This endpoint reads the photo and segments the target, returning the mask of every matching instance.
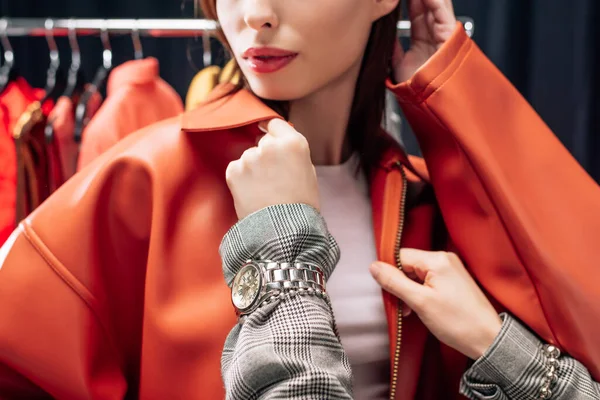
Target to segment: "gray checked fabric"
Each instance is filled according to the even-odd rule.
[[[477,360],[463,376],[460,387],[461,393],[472,399],[518,400],[538,399],[543,378],[546,371],[545,357],[542,351],[543,344],[536,335],[531,332],[510,315],[502,314],[503,322],[501,332],[483,357]],[[587,369],[579,362],[568,356],[560,356],[557,370],[558,380],[551,386],[552,394],[551,399],[562,400],[600,400],[600,384],[593,381]]]
[[[351,367],[337,335],[332,311],[329,304],[322,298],[315,296],[288,295],[282,299],[258,309],[232,330],[225,343],[222,358],[222,375],[226,390],[226,399],[351,399]],[[339,247],[328,231],[324,220],[317,210],[307,205],[292,204],[272,206],[259,211],[238,222],[224,237],[220,249],[226,282],[231,286],[234,276],[247,259],[270,260],[280,262],[311,262],[321,266],[328,280],[340,257]]]
[[[260,308],[232,329],[226,341],[222,355],[222,375],[228,399],[351,399],[352,374],[349,362],[337,335],[332,310],[324,299],[314,296],[288,296]],[[294,204],[272,206],[254,213],[236,224],[224,237],[220,249],[226,281],[230,286],[235,274],[247,259],[256,259],[289,262],[300,261],[317,263],[323,267],[327,278],[331,275],[339,259],[339,247],[328,231],[324,220],[314,208],[306,205]],[[542,350],[543,342],[509,314],[501,314],[503,321],[501,332],[486,353],[464,373],[460,387],[461,393],[471,399],[508,400],[532,400],[538,398],[546,368]],[[573,358],[564,355],[559,358],[558,379],[551,387],[553,393],[551,400],[600,400],[600,385],[593,381],[587,369]]]
[[[312,207],[304,204],[283,204],[265,208],[246,217],[233,226],[224,237],[220,247],[220,252],[223,262],[224,273],[227,284],[231,286],[236,273],[247,260],[268,260],[278,262],[309,262],[314,263],[322,267],[326,280],[331,275],[340,257],[340,250],[334,238],[329,234],[325,221],[318,211]]]

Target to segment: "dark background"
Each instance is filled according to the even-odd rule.
[[[476,26],[475,41],[529,101],[560,139],[596,180],[600,182],[600,139],[598,133],[600,118],[600,78],[596,71],[600,71],[600,1],[594,0],[454,0],[456,14],[474,18]],[[0,0],[2,17],[59,18],[191,18],[194,14],[192,0],[87,0]],[[145,56],[156,56],[161,62],[161,75],[183,95],[197,68],[202,68],[202,42],[191,39],[164,39],[142,38]],[[43,87],[48,60],[47,46],[44,38],[14,38],[12,42],[20,72],[34,85]],[[90,80],[101,61],[101,46],[99,38],[81,38],[80,43],[82,47],[84,68]],[[134,57],[131,41],[128,37],[111,38],[114,51],[114,62],[119,63]],[[70,63],[68,42],[63,38],[58,40],[64,64]],[[192,64],[187,56],[187,47],[192,49]]]

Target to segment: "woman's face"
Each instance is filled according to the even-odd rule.
[[[235,56],[252,90],[260,97],[272,100],[293,100],[305,97],[326,87],[330,84],[348,79],[356,79],[361,63],[364,50],[369,37],[371,26],[374,21],[392,11],[399,0],[217,0],[217,11],[219,22]]]

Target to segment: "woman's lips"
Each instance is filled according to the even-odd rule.
[[[296,53],[281,49],[269,47],[263,47],[259,48],[250,48],[243,53],[242,57],[247,63],[251,70],[257,73],[273,73],[283,68],[297,57],[298,53]]]

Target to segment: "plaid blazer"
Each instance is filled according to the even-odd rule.
[[[222,357],[222,375],[228,399],[352,399],[352,376],[350,364],[337,334],[333,312],[327,299],[312,295],[289,294],[261,307],[234,327],[225,342]],[[315,208],[300,204],[270,206],[239,221],[225,236],[220,248],[226,282],[230,287],[236,273],[244,262],[249,259],[285,262],[315,262],[322,266],[328,279],[339,259],[339,247],[328,231],[324,220]],[[461,381],[460,392],[470,399],[526,400],[539,398],[548,369],[548,358],[538,337],[509,314],[501,314],[503,324],[499,334],[486,353],[465,372]],[[587,400],[600,399],[600,384],[593,381],[587,369],[580,363],[566,354],[559,357],[556,372],[557,380],[550,385],[551,399]]]

